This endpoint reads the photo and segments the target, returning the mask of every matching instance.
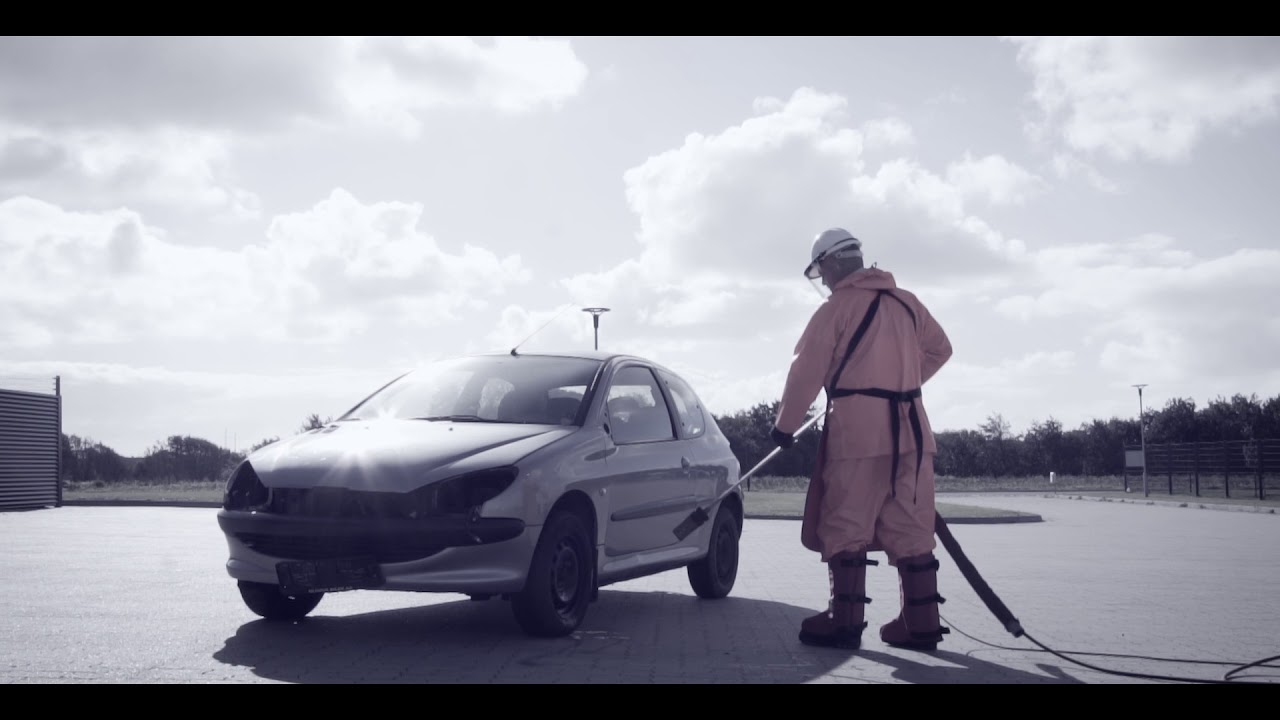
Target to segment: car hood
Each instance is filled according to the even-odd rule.
[[[422,485],[467,472],[510,464],[580,428],[547,425],[383,419],[367,421],[343,421],[273,444],[249,456],[248,460],[265,486],[298,488],[331,487],[384,492],[408,492]]]

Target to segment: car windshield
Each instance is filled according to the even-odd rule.
[[[364,420],[385,418],[416,419],[428,421],[574,424],[583,398],[601,365],[600,361],[581,358],[519,355],[465,357],[441,361],[407,374],[377,392],[340,419],[345,420]]]

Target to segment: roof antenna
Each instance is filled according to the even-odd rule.
[[[522,345],[556,319],[574,305],[571,304],[564,307],[544,324],[528,336],[515,345],[509,353],[513,356],[517,356],[517,348]]]

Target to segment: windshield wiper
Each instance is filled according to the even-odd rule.
[[[501,423],[505,421],[483,418],[476,415],[464,415],[449,415],[420,417],[414,419],[429,421],[475,422]]]

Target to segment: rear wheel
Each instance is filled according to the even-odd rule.
[[[325,593],[310,593],[293,596],[282,594],[278,585],[245,581],[238,581],[240,594],[247,607],[256,614],[270,621],[292,621],[301,619],[316,608]]]
[[[518,623],[527,634],[542,637],[565,636],[577,628],[584,618],[594,593],[594,564],[591,539],[585,522],[577,514],[562,511],[552,515],[544,526],[533,556],[524,589],[512,598],[512,609]]]
[[[717,513],[711,531],[708,553],[704,558],[691,564],[687,568],[688,577],[692,588],[699,597],[707,599],[719,599],[727,596],[734,586],[738,567],[739,551],[739,527],[735,514],[727,506],[722,506]]]

